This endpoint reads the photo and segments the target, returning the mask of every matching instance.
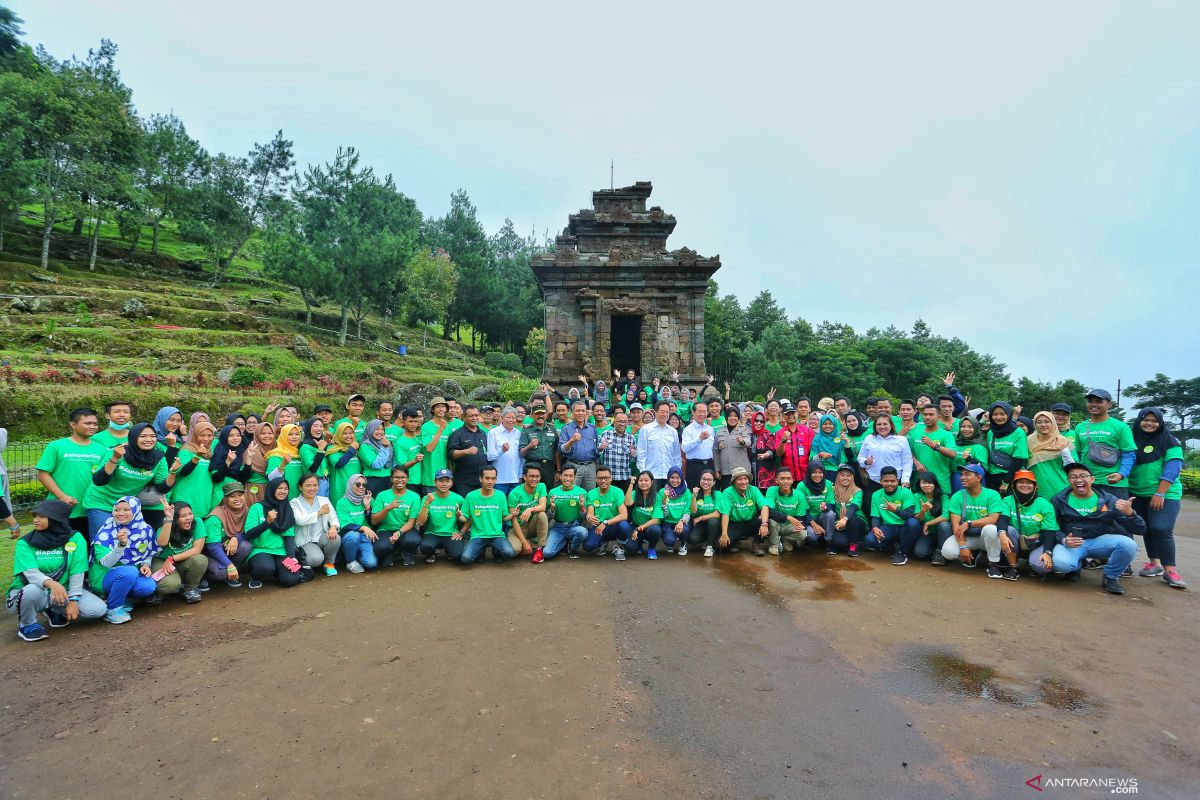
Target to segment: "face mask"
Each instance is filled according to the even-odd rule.
[[[128,422],[119,424],[114,422],[110,422],[108,426],[110,430],[121,431],[126,430],[132,427],[132,423]]]

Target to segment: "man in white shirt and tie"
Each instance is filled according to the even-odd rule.
[[[667,424],[670,414],[670,404],[666,401],[659,401],[655,407],[655,421],[643,426],[638,432],[637,445],[637,463],[639,471],[648,471],[655,477],[655,492],[665,484],[668,471],[672,467],[680,467],[682,462],[680,440],[676,430]]]
[[[715,439],[714,430],[708,422],[708,414],[707,405],[697,404],[693,410],[693,420],[684,428],[682,436],[682,451],[686,458],[685,480],[688,487],[697,487],[702,473],[706,470],[714,470],[713,449]]]

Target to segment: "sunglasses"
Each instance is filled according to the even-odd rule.
[[[364,482],[359,482],[354,484],[354,488],[365,488],[367,484]]]

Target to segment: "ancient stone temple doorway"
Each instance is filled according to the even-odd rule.
[[[642,316],[638,315],[611,315],[610,362],[614,370],[619,370],[623,377],[628,369],[634,369],[636,374],[641,375],[642,327]]]

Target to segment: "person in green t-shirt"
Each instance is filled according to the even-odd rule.
[[[636,555],[645,552],[650,559],[650,552],[654,553],[653,558],[657,559],[657,539],[651,540],[650,536],[660,531],[656,523],[658,508],[655,504],[656,495],[655,486],[656,480],[651,472],[643,470],[630,483],[626,491],[625,503],[627,510],[627,517],[631,526],[630,537],[625,550],[630,554]]]
[[[719,494],[716,473],[712,470],[704,470],[699,477],[699,486],[692,489],[692,527],[689,536],[689,544],[693,546],[705,544],[704,557],[714,557],[716,545],[721,533],[721,512],[719,506]]]
[[[420,551],[425,557],[426,563],[435,563],[437,549],[443,549],[449,560],[459,561],[466,542],[459,531],[459,522],[465,520],[461,513],[461,507],[464,501],[463,497],[451,491],[453,483],[453,472],[443,467],[433,475],[434,489],[424,496],[417,520],[417,525],[422,532]]]
[[[1131,426],[1136,452],[1135,462],[1129,475],[1129,487],[1135,512],[1145,519],[1147,527],[1144,539],[1149,560],[1138,573],[1144,577],[1161,576],[1163,581],[1173,588],[1183,589],[1187,586],[1176,568],[1176,552],[1173,530],[1181,509],[1182,485],[1180,477],[1184,455],[1180,441],[1168,430],[1163,411],[1157,408],[1143,408]]]
[[[89,531],[92,537],[108,521],[111,510],[118,500],[126,496],[136,496],[145,489],[165,494],[172,488],[181,465],[177,457],[169,466],[163,452],[157,448],[157,439],[152,427],[146,423],[139,423],[130,428],[130,443],[117,445],[110,453],[109,457],[92,476],[92,485],[87,488],[82,501],[88,521]],[[163,511],[143,509],[143,514],[152,528],[162,523]]]
[[[511,530],[509,534],[509,543],[519,555],[530,555],[533,551],[530,539],[536,539],[539,545],[545,546],[548,527],[547,506],[547,488],[542,482],[541,470],[534,464],[526,464],[523,471],[523,482],[512,489],[507,497],[509,512],[516,512],[511,521]]]
[[[251,576],[247,587],[253,590],[261,588],[265,579],[272,579],[285,589],[299,584],[301,580],[301,566],[296,558],[294,518],[289,499],[289,482],[280,476],[269,480],[262,501],[252,506],[248,514],[245,525],[245,538],[253,544],[248,559],[248,566]]]
[[[95,435],[95,440],[106,448],[110,450],[121,444],[127,444],[132,418],[132,405],[124,400],[109,401],[105,406],[105,414],[108,421],[107,427]]]
[[[72,527],[78,532],[87,534],[86,512],[82,502],[87,490],[92,484],[92,476],[109,456],[108,449],[95,438],[98,422],[97,413],[90,408],[78,408],[70,411],[69,420],[70,435],[50,442],[43,451],[36,464],[38,480],[48,492],[47,499],[57,499],[67,504],[71,510]]]
[[[46,499],[33,510],[33,531],[16,541],[13,550],[13,579],[6,594],[6,606],[18,616],[18,637],[29,642],[47,638],[48,634],[38,620],[38,613],[46,612],[52,627],[61,627],[80,619],[93,619],[105,616],[106,603],[85,589],[84,582],[88,566],[87,541],[70,527],[70,506],[58,500]]]
[[[1016,543],[1011,553],[1006,553],[1008,564],[1003,577],[1008,580],[1018,580],[1016,565],[1020,553],[1025,553],[1031,570],[1038,574],[1046,574],[1052,567],[1052,554],[1060,527],[1052,504],[1040,493],[1035,473],[1030,470],[1021,470],[1014,476],[1013,491],[1004,501],[1004,516],[1008,521],[1008,538]]]
[[[199,586],[207,571],[208,557],[203,553],[206,536],[205,528],[196,516],[192,507],[186,501],[179,501],[172,504],[172,517],[168,516],[158,537],[159,551],[152,557],[151,570],[156,572],[164,568],[169,560],[173,569],[158,582],[156,593],[163,597],[179,593],[188,604],[200,603],[202,597]]]
[[[655,499],[656,515],[654,524],[659,528],[661,542],[671,551],[677,551],[676,544],[686,557],[691,518],[691,505],[692,497],[686,484],[683,471],[679,467],[671,466],[668,471],[664,486],[657,494]]]
[[[914,459],[914,469],[932,473],[936,478],[943,494],[948,495],[952,493],[951,475],[953,463],[957,455],[954,434],[939,425],[937,407],[927,404],[921,411],[921,424],[913,428],[909,433],[909,439]]]
[[[515,558],[516,552],[505,535],[504,528],[505,521],[511,521],[518,513],[510,509],[507,499],[503,493],[496,491],[497,471],[493,465],[481,467],[480,476],[481,488],[469,492],[463,500],[462,511],[465,521],[460,531],[461,535],[470,535],[460,558],[462,564],[472,564],[481,557],[485,547],[491,547],[493,560],[498,563]]]
[[[198,520],[208,515],[212,507],[213,485],[210,467],[212,454],[211,447],[215,433],[215,428],[207,418],[200,418],[192,428],[189,441],[179,451],[178,456],[181,466],[170,494],[170,499],[172,503],[186,502]]]
[[[833,492],[833,505],[836,515],[833,534],[833,547],[837,552],[845,551],[849,557],[859,557],[859,548],[866,523],[866,510],[862,508],[863,502],[862,492],[856,484],[858,470],[853,464],[842,463],[839,467],[834,481]]]
[[[942,555],[947,561],[958,560],[966,568],[976,567],[975,551],[986,551],[988,562],[988,577],[1000,579],[1005,576],[999,565],[1001,554],[1012,553],[1016,544],[1015,537],[1010,538],[1008,530],[1000,531],[999,524],[1005,508],[1000,493],[983,485],[984,469],[981,465],[968,463],[958,469],[963,488],[951,496],[945,507],[950,519],[953,538],[946,541],[942,549]]]
[[[952,534],[946,503],[951,494],[943,491],[938,477],[927,471],[914,472],[912,479],[912,491],[916,508],[916,518],[921,526],[921,535],[914,548],[914,556],[919,560],[931,560],[934,566],[944,566],[946,562],[941,553],[942,548]]]
[[[1076,450],[1080,462],[1089,468],[1102,488],[1109,493],[1121,499],[1129,498],[1129,484],[1128,477],[1136,461],[1135,447],[1131,429],[1128,424],[1109,415],[1112,399],[1109,393],[1102,389],[1091,389],[1086,397],[1089,419],[1075,428]]]
[[[826,554],[836,554],[833,538],[834,525],[837,517],[835,508],[832,482],[826,479],[826,471],[819,459],[813,459],[808,464],[806,477],[796,488],[795,494],[800,496],[801,502],[799,509],[805,535],[804,541],[811,547],[824,547]]]
[[[375,496],[371,504],[370,524],[378,532],[379,538],[373,545],[380,567],[392,566],[394,549],[399,549],[404,567],[415,564],[415,555],[421,543],[421,536],[417,528],[417,519],[421,506],[421,498],[417,493],[408,490],[409,472],[403,466],[394,466],[390,472],[390,488]]]
[[[372,525],[369,516],[373,499],[368,490],[366,480],[361,474],[355,473],[349,477],[343,496],[339,498],[334,508],[338,521],[342,553],[348,573],[358,574],[377,568],[379,560],[376,554],[375,545],[381,537]],[[352,432],[352,428],[347,424],[344,428]],[[389,542],[386,550],[392,551]]]
[[[789,467],[780,467],[775,474],[775,485],[768,488],[765,495],[765,500],[770,509],[768,554],[779,555],[781,546],[784,551],[789,552],[803,545],[807,536],[805,519],[807,508],[804,495],[795,490],[795,479]]]
[[[419,427],[417,408],[407,407],[401,410],[402,425],[398,435],[392,440],[397,465],[404,467],[408,470],[410,486],[420,492],[419,487],[424,486],[423,465],[426,458]]]
[[[962,418],[959,422],[959,428],[955,436],[955,450],[956,454],[953,465],[954,471],[951,475],[951,483],[952,493],[962,489],[960,468],[967,463],[978,463],[986,469],[988,464],[988,450],[984,433],[978,421],[970,416]]]
[[[721,534],[717,541],[718,549],[737,552],[739,543],[744,539],[752,541],[752,553],[757,556],[767,555],[766,545],[769,534],[769,507],[761,491],[751,484],[749,471],[743,467],[735,467],[731,474],[731,485],[720,493],[718,503],[721,514]]]
[[[435,483],[435,475],[448,467],[446,446],[449,436],[453,429],[449,427],[447,416],[448,404],[443,397],[434,397],[431,402],[431,418],[421,425],[421,440],[425,455],[422,465],[422,475],[427,491],[431,491]]]
[[[537,548],[533,557],[534,564],[553,558],[565,549],[571,559],[578,558],[582,546],[589,532],[583,523],[586,513],[587,491],[575,484],[576,470],[568,461],[560,470],[561,485],[551,490],[548,494],[550,525],[545,546]]]
[[[1008,493],[1013,474],[1024,467],[1029,455],[1027,443],[1028,434],[1017,423],[1017,419],[1012,406],[1005,402],[999,401],[992,404],[988,411],[988,419],[990,423],[986,436],[989,457],[986,469],[987,474],[986,487],[998,491],[1001,495]]]
[[[289,487],[289,500],[298,496],[300,479],[304,471],[299,455],[299,449],[304,434],[299,425],[289,423],[281,427],[274,449],[266,453],[266,474],[269,479],[279,477],[284,478]]]
[[[362,475],[358,458],[358,443],[354,436],[354,426],[349,422],[343,422],[334,429],[332,440],[325,449],[325,461],[329,477],[329,499],[345,497],[350,478],[355,475]]]
[[[916,517],[918,506],[910,489],[900,486],[898,473],[894,466],[885,466],[880,471],[880,484],[882,488],[871,495],[871,527],[863,542],[864,549],[892,552],[892,564],[898,566],[907,564],[909,555],[915,555],[915,546],[921,534],[921,526]]]
[[[1034,432],[1027,437],[1027,447],[1030,455],[1025,467],[1035,474],[1038,494],[1048,500],[1068,487],[1065,466],[1077,460],[1074,448],[1074,440],[1061,434],[1051,413],[1046,411],[1039,411],[1033,416]]]
[[[583,545],[584,552],[601,555],[605,544],[610,541],[615,542],[613,553],[615,560],[625,561],[625,551],[631,531],[627,518],[625,503],[625,493],[613,484],[612,470],[608,467],[600,465],[596,471],[596,486],[587,492],[586,505],[586,523],[589,529],[588,536]]]
[[[324,425],[319,419],[313,418],[302,423],[302,439],[298,449],[298,456],[302,472],[314,474],[318,480],[318,496],[328,497],[330,492],[329,467],[327,456],[329,444]]]

